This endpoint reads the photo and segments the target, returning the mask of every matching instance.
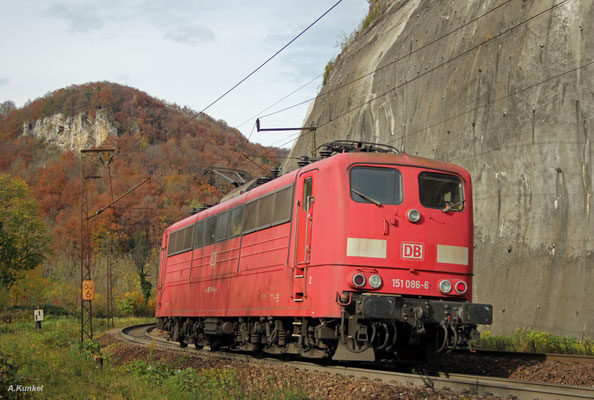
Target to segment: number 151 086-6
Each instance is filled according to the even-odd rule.
[[[428,281],[421,282],[420,280],[412,280],[396,279],[392,279],[393,287],[397,288],[418,289],[423,289],[428,290],[430,286]]]

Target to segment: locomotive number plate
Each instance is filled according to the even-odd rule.
[[[393,287],[396,288],[417,289],[421,289],[428,290],[430,286],[428,281],[413,280],[397,279],[392,279]]]

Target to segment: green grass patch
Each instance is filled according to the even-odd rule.
[[[239,381],[233,369],[224,368],[200,370],[180,367],[183,357],[171,364],[153,359],[152,351],[143,359],[137,359],[120,366],[111,363],[108,352],[103,353],[105,360],[102,369],[94,358],[100,351],[99,342],[87,339],[81,346],[80,339],[80,321],[71,317],[49,317],[43,323],[43,331],[36,331],[34,322],[22,320],[8,324],[0,323],[0,399],[32,398],[37,399],[70,399],[74,398],[99,399],[248,399],[256,398],[307,399],[307,395],[299,389],[280,390],[272,383],[261,394],[255,395],[246,392],[247,385]],[[151,322],[155,319],[142,318],[116,318],[115,322],[118,327]],[[13,390],[17,385],[43,387],[43,391],[23,393],[9,390],[12,384]],[[95,337],[109,329],[105,320],[94,318]],[[117,342],[108,347],[118,347]]]
[[[562,337],[545,332],[526,328],[519,328],[511,335],[495,335],[488,331],[481,332],[480,348],[488,350],[529,352],[544,353],[587,355],[594,355],[594,340],[587,338],[578,339]]]

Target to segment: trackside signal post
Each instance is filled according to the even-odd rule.
[[[81,343],[86,335],[89,339],[93,339],[92,310],[92,301],[94,298],[94,282],[91,296],[89,290],[89,280],[91,283],[91,263],[90,220],[88,206],[88,185],[91,179],[97,179],[101,177],[96,174],[96,162],[91,164],[89,161],[97,161],[97,156],[106,154],[111,158],[116,149],[86,149],[81,151],[81,209],[80,230],[81,234],[80,243],[81,287]],[[86,159],[89,155],[91,160]],[[85,281],[87,288],[85,290]]]
[[[81,151],[81,225],[80,229],[81,235],[80,243],[81,279],[81,343],[86,335],[89,339],[93,339],[92,312],[92,302],[95,296],[95,286],[94,282],[91,278],[91,267],[92,255],[90,239],[90,220],[96,216],[101,214],[123,198],[151,179],[150,175],[135,186],[114,200],[112,195],[112,201],[91,215],[89,215],[88,198],[88,182],[92,179],[97,179],[102,177],[97,174],[98,161],[108,167],[111,162],[113,158],[114,149],[87,149]],[[113,310],[113,305],[109,306],[112,302],[111,289],[111,267],[108,260],[108,310]],[[108,168],[108,172],[111,186],[111,172]],[[107,156],[106,160],[99,156]]]

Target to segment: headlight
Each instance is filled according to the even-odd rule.
[[[407,212],[409,221],[415,223],[419,221],[421,216],[419,211],[415,209],[412,209]]]
[[[364,275],[360,273],[358,273],[353,276],[352,281],[354,286],[359,288],[365,285],[366,279]]]
[[[462,294],[466,293],[467,289],[467,284],[463,281],[458,281],[455,286],[455,289],[457,293]]]
[[[369,279],[369,285],[374,289],[375,289],[379,288],[382,284],[382,280],[380,276],[376,275],[372,275]]]
[[[452,285],[450,281],[446,280],[441,280],[443,281],[440,281],[438,286],[439,286],[440,291],[445,294],[449,293],[452,289]]]

